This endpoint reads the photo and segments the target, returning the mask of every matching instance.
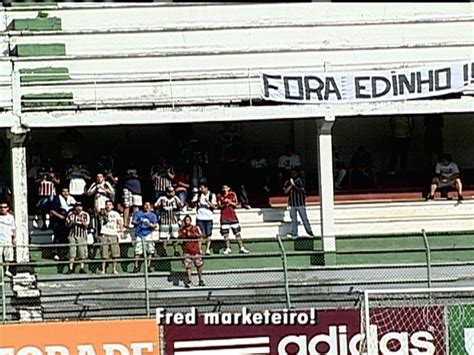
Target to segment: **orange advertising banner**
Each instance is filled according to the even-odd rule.
[[[141,355],[160,355],[159,327],[153,319],[141,320],[99,321],[35,323],[6,325],[0,325],[0,355],[7,355]]]

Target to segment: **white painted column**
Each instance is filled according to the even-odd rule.
[[[17,246],[16,261],[19,263],[24,263],[29,261],[29,251],[28,247],[29,241],[28,218],[27,193],[27,180],[26,157],[26,149],[24,143],[26,136],[26,131],[20,128],[13,128],[9,134],[11,152],[12,172],[13,198],[13,207],[17,230],[16,235],[16,242]]]
[[[335,262],[335,253],[336,249],[335,236],[334,211],[334,190],[333,167],[332,140],[332,129],[335,119],[333,115],[328,115],[323,119],[318,119],[318,170],[319,184],[320,206],[321,228],[321,233],[323,246],[323,250],[325,254],[325,263],[332,264]]]

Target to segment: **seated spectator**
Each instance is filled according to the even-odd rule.
[[[371,154],[367,152],[365,146],[360,146],[354,154],[351,159],[351,167],[349,171],[349,188],[375,188],[377,185],[377,179],[375,169],[374,170]]]
[[[183,257],[184,255],[183,266],[186,271],[187,278],[185,282],[185,287],[188,288],[192,285],[192,264],[194,263],[197,271],[199,282],[198,286],[205,286],[202,275],[202,271],[204,262],[203,262],[200,242],[201,234],[199,227],[192,225],[192,220],[190,216],[186,215],[183,221],[184,225],[179,229],[179,238],[184,240],[182,241]]]
[[[67,273],[70,274],[74,273],[74,263],[76,259],[80,259],[80,273],[86,273],[84,261],[87,257],[87,234],[91,219],[88,213],[83,210],[82,203],[78,202],[74,205],[74,210],[69,213],[66,219],[66,227],[70,228],[68,240],[69,242],[69,268]]]
[[[431,188],[430,194],[426,198],[426,200],[433,200],[436,190],[448,187],[455,188],[458,194],[458,201],[463,201],[462,184],[460,178],[460,172],[457,164],[452,161],[452,156],[449,154],[444,154],[442,157],[441,162],[438,162],[436,166],[435,171],[436,176],[432,179]]]
[[[278,164],[279,173],[278,176],[278,186],[282,186],[284,182],[290,177],[290,173],[293,168],[301,168],[301,163],[299,155],[294,153],[293,147],[290,145],[285,145],[285,153],[279,157]]]

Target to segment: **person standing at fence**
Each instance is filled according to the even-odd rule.
[[[186,215],[183,221],[184,226],[179,229],[179,238],[183,240],[182,245],[184,259],[183,260],[183,266],[186,271],[187,278],[185,281],[185,287],[188,288],[192,285],[192,265],[194,262],[197,272],[199,281],[198,286],[205,286],[203,279],[202,272],[204,262],[203,262],[200,242],[201,236],[201,231],[199,227],[192,225],[192,220],[190,216]]]
[[[247,254],[250,252],[244,247],[241,235],[241,228],[235,210],[238,205],[238,200],[236,194],[232,191],[228,185],[224,184],[222,187],[222,191],[217,197],[218,206],[221,210],[221,216],[220,220],[221,226],[221,235],[224,237],[226,248],[223,253],[227,255],[232,253],[230,246],[229,234],[231,229],[235,236],[239,247],[239,253]]]
[[[205,254],[210,256],[211,241],[213,226],[213,212],[217,207],[217,199],[215,194],[210,191],[207,183],[202,183],[199,188],[199,193],[193,196],[192,202],[193,206],[196,206],[196,224],[200,229],[203,235],[206,239],[206,247]]]
[[[51,224],[53,231],[54,235],[53,239],[53,243],[58,244],[68,244],[68,229],[66,226],[66,218],[69,213],[74,207],[77,202],[74,197],[70,195],[68,187],[63,187],[60,194],[54,199],[51,205],[49,212],[51,216]],[[67,252],[66,248],[62,247],[58,247],[53,257],[56,261],[67,256]]]
[[[100,214],[101,224],[100,236],[101,246],[102,268],[101,273],[106,274],[106,263],[110,256],[109,253],[109,248],[113,259],[112,268],[113,274],[118,274],[117,267],[117,263],[116,259],[120,258],[119,235],[124,240],[124,227],[122,219],[119,213],[113,210],[114,206],[112,200],[106,201],[105,210]]]
[[[69,268],[67,273],[70,274],[74,273],[74,264],[76,259],[80,259],[80,269],[79,273],[83,274],[86,273],[84,260],[87,259],[87,234],[90,223],[91,222],[89,214],[83,210],[83,206],[81,202],[77,202],[74,206],[74,210],[67,215],[66,222],[66,227],[70,227],[68,240],[69,242]]]
[[[289,195],[288,203],[290,208],[291,226],[291,237],[298,237],[298,223],[297,214],[299,214],[303,222],[306,233],[310,236],[314,236],[312,229],[307,216],[305,201],[306,196],[305,193],[305,187],[304,180],[299,169],[292,169],[290,173],[290,178],[285,182],[284,187],[284,192]]]
[[[155,208],[157,208],[160,218],[159,237],[163,242],[163,247],[166,253],[167,242],[171,237],[174,241],[173,242],[174,256],[178,256],[180,255],[177,249],[177,243],[179,228],[179,212],[183,206],[179,198],[175,195],[175,191],[172,186],[168,186],[166,190],[166,195],[159,197],[155,204]]]
[[[151,264],[152,258],[155,253],[155,247],[152,236],[153,231],[158,227],[158,219],[156,215],[152,210],[152,206],[150,202],[144,202],[144,211],[140,210],[135,212],[132,217],[132,223],[135,227],[135,236],[136,238],[134,248],[134,266],[133,273],[137,273],[140,271],[139,264],[140,256],[144,254],[144,247],[146,248],[148,269],[151,271]]]
[[[16,243],[16,228],[14,216],[10,212],[10,208],[9,204],[5,201],[0,202],[0,261],[4,262],[5,268],[5,276],[9,277],[13,276],[9,268],[9,263],[13,262],[14,258],[14,252],[13,247]]]

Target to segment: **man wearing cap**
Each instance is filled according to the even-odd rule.
[[[179,198],[175,194],[175,189],[171,186],[166,187],[166,195],[159,197],[155,204],[155,207],[158,211],[160,219],[159,235],[161,240],[163,240],[163,247],[166,252],[167,242],[170,237],[174,239],[173,243],[174,255],[179,256],[180,255],[177,249],[177,241],[179,229],[179,220],[178,213],[183,206]]]

